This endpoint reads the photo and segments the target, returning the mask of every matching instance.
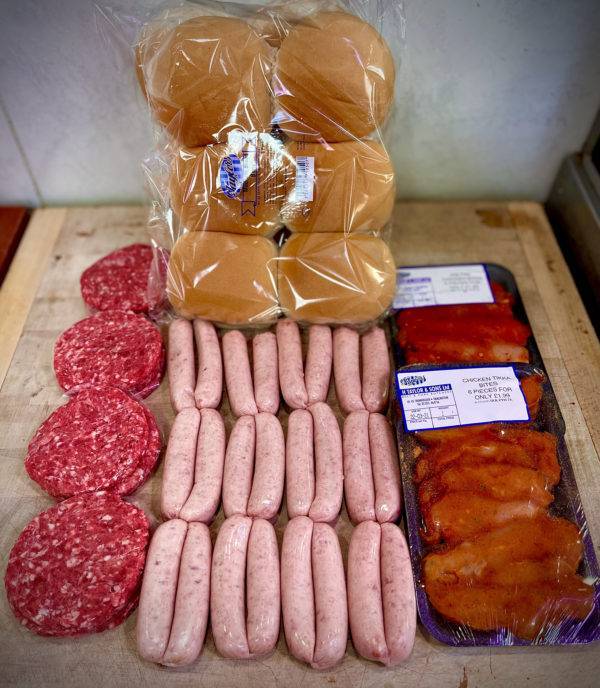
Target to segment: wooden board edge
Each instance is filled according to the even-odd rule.
[[[542,206],[533,202],[510,202],[509,209],[523,250],[542,301],[577,401],[582,413],[597,454],[600,455],[600,404],[598,393],[600,386],[600,344],[580,297],[573,279]]]
[[[2,325],[2,336],[0,340],[0,389],[3,384],[30,310],[46,270],[47,265],[66,217],[67,208],[47,208],[35,210],[30,220],[0,290],[0,321]]]

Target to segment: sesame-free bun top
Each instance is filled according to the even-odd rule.
[[[186,146],[199,146],[225,140],[227,133],[233,129],[248,131],[268,129],[271,115],[270,80],[272,68],[272,49],[244,20],[228,17],[206,16],[192,18],[171,28],[162,27],[144,32],[136,49],[136,59],[140,83],[157,120],[176,138]]]
[[[271,322],[278,317],[278,304],[276,286],[276,246],[271,240],[258,236],[248,236],[216,232],[191,232],[183,235],[176,242],[171,252],[167,277],[167,295],[176,312],[187,318],[202,318],[226,325],[255,325]]]
[[[356,16],[342,12],[321,12],[308,17],[293,27],[282,41],[277,56],[273,84],[278,108],[284,112],[278,112],[277,119],[282,129],[294,139],[315,140],[322,139],[333,142],[365,137],[384,121],[393,99],[395,72],[393,58],[385,41],[373,27]]]
[[[280,303],[283,313],[290,318],[311,323],[341,323],[358,324],[377,319],[391,304],[395,290],[395,268],[393,258],[387,245],[380,238],[365,234],[308,233],[291,235],[282,248],[278,264],[278,286]]]
[[[174,156],[171,167],[170,184],[171,205],[178,218],[180,230],[199,231],[219,231],[246,234],[270,235],[281,226],[279,215],[282,202],[285,196],[284,149],[282,143],[267,133],[256,133],[248,135],[230,136],[228,143],[192,148],[179,148]]]
[[[347,232],[381,229],[389,220],[393,209],[395,188],[393,167],[386,151],[378,142],[365,140],[334,143],[307,143],[289,142],[286,147],[291,177],[286,198],[282,207],[282,220],[290,230],[300,232]],[[303,196],[296,193],[295,182],[300,163],[307,164],[303,158],[312,159],[314,170],[312,190],[312,201],[302,200]]]

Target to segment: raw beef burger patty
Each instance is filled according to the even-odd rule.
[[[7,596],[14,614],[29,629],[41,635],[60,636],[75,636],[105,630],[121,623],[137,601],[148,541],[148,522],[144,512],[111,493],[99,492],[73,497],[38,515],[24,529],[10,552],[5,578]]]
[[[148,302],[148,281],[153,258],[152,246],[144,244],[134,244],[115,251],[102,258],[85,270],[80,281],[82,298],[89,308],[100,311],[113,310],[140,312],[147,312],[158,304]]]
[[[51,495],[59,498],[105,489],[126,495],[135,489],[147,478],[155,463],[160,449],[160,436],[153,416],[137,401],[118,388],[88,388],[84,389],[52,413],[37,430],[29,445],[25,465],[29,476]]]
[[[159,330],[145,316],[117,311],[105,311],[86,318],[76,323],[58,337],[54,350],[54,368],[58,383],[66,391],[81,385],[102,385],[113,386],[143,397],[148,396],[160,383],[164,367],[165,351]]]
[[[137,467],[130,475],[118,483],[112,490],[121,495],[128,495],[136,490],[147,481],[156,465],[162,448],[162,438],[154,416],[147,408],[140,404],[144,410],[149,430],[148,443]]]

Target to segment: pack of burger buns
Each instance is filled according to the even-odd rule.
[[[214,2],[189,2],[168,6],[139,24],[134,44],[137,78],[155,125],[156,147],[144,165],[153,194],[152,226],[161,228],[159,243],[170,252],[166,295],[175,313],[188,318],[204,318],[228,326],[263,326],[282,316],[309,323],[368,323],[386,314],[395,291],[395,265],[387,242],[395,195],[394,171],[382,137],[394,99],[396,65],[390,49],[379,30],[401,22],[380,10],[399,12],[398,3],[291,0],[283,3],[254,5]]]

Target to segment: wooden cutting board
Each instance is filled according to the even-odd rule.
[[[289,657],[282,634],[275,653],[263,661],[235,662],[218,657],[209,635],[202,657],[191,667],[174,670],[142,662],[135,650],[135,614],[120,628],[103,634],[71,640],[40,638],[21,628],[10,612],[4,595],[0,595],[0,686],[133,687],[297,688],[311,686],[331,686],[365,688],[473,686],[571,686],[579,688],[596,685],[600,674],[600,644],[566,648],[450,648],[430,640],[420,628],[410,661],[393,671],[356,657],[350,642],[343,665],[329,672],[315,672]],[[528,203],[400,203],[396,208],[392,247],[398,264],[497,262],[513,271],[567,424],[567,440],[588,521],[596,545],[600,544],[600,398],[600,347],[540,206]],[[4,572],[10,548],[26,522],[53,502],[27,476],[23,464],[27,443],[40,422],[64,400],[51,371],[53,343],[61,331],[87,314],[79,293],[79,276],[88,265],[113,249],[145,238],[146,210],[136,207],[41,209],[34,214],[0,293],[0,568]],[[165,383],[147,401],[166,437],[173,416]],[[158,518],[161,470],[132,499],[154,518]],[[345,512],[336,528],[345,552],[351,530]],[[280,537],[284,520],[281,516],[278,527]],[[225,406],[227,425],[232,421]]]

